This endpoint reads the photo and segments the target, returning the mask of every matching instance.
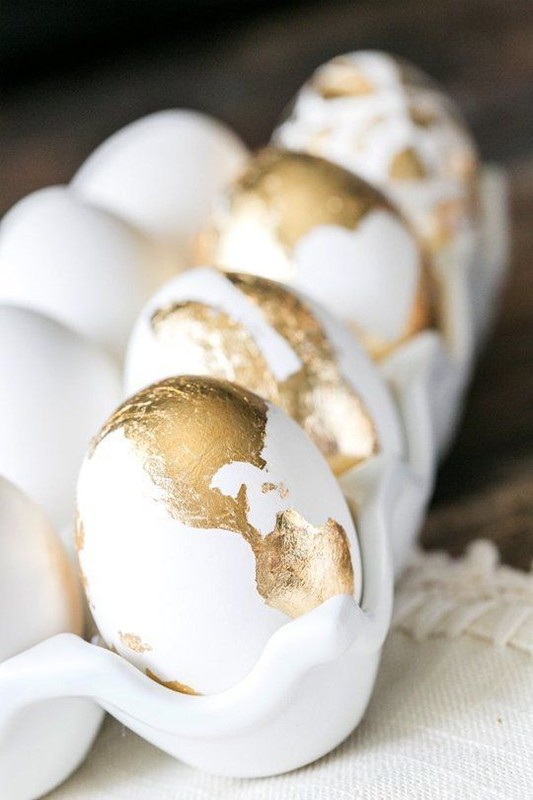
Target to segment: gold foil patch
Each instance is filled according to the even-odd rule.
[[[166,305],[155,311],[151,318],[151,327],[161,346],[182,357],[188,365],[195,364],[194,373],[235,382],[259,395],[276,401],[276,383],[256,343],[239,322],[223,311],[194,301]]]
[[[398,152],[392,159],[389,169],[389,175],[392,179],[397,181],[410,180],[418,180],[426,177],[426,171],[424,166],[413,148],[409,147]]]
[[[145,468],[171,516],[192,527],[203,528],[221,528],[240,533],[246,538],[248,503],[244,484],[236,499],[210,488],[211,480],[222,467],[233,462],[245,462],[262,470],[266,465],[261,453],[264,447],[267,412],[267,405],[259,397],[233,386],[208,378],[181,377],[166,380],[145,389],[130,399],[113,414],[101,431],[98,443],[115,430],[121,430],[142,457]]]
[[[434,110],[425,107],[419,103],[412,102],[409,107],[409,112],[412,122],[419,127],[424,128],[430,128],[438,122],[438,115]]]
[[[147,676],[159,684],[174,691],[193,696],[201,696],[201,694],[188,685],[176,680],[166,681],[160,678],[149,669],[147,668],[145,672]]]
[[[132,633],[124,633],[120,630],[118,634],[121,642],[125,647],[134,652],[139,653],[147,652],[152,650],[151,646],[143,642],[140,636]]]
[[[257,306],[270,324],[290,345],[302,364],[301,369],[277,385],[277,394],[268,398],[279,405],[299,423],[333,466],[342,460],[346,469],[359,463],[378,451],[379,447],[376,430],[368,413],[356,391],[344,377],[339,367],[335,353],[321,325],[308,306],[293,293],[276,283],[246,275],[228,274],[228,279],[253,303]]]
[[[354,594],[353,572],[348,541],[344,528],[331,518],[322,526],[316,527],[307,522],[295,509],[290,508],[278,514],[275,529],[254,547],[256,562],[256,581],[259,592],[267,604],[294,618],[311,610],[333,596],[340,594]]]
[[[289,280],[295,272],[292,254],[296,245],[304,235],[319,225],[338,225],[353,231],[365,215],[373,209],[392,209],[380,192],[355,175],[330,161],[305,153],[296,153],[269,147],[259,152],[251,161],[246,171],[227,193],[200,240],[199,262],[212,263],[228,271],[247,272]]]
[[[244,462],[263,470],[266,466],[262,453],[265,442],[267,407],[264,401],[243,389],[208,378],[179,377],[168,379],[143,390],[129,400],[114,413],[95,441],[95,448],[113,432],[120,431],[132,443],[166,508],[172,517],[193,528],[226,530],[241,535],[255,555],[257,589],[267,604],[293,615],[304,612],[350,586],[353,592],[353,574],[346,534],[342,526],[330,519],[323,527],[313,527],[293,508],[278,514],[275,529],[265,537],[247,521],[249,509],[246,486],[242,484],[235,498],[224,495],[211,485],[212,479],[222,467],[233,462]],[[131,634],[123,634],[131,650],[143,644]],[[275,580],[272,571],[279,564],[281,585]],[[307,566],[302,562],[309,557]]]
[[[84,526],[79,514],[77,510],[75,518],[75,547],[77,552],[79,552],[83,549],[85,541],[85,535]]]
[[[227,278],[258,308],[272,328],[286,340],[300,360],[301,369],[282,382],[276,380],[253,337],[243,324],[221,311],[196,302],[180,303],[157,310],[152,317],[152,328],[162,346],[172,349],[175,368],[180,372],[180,357],[187,364],[195,363],[198,373],[232,381],[280,406],[300,424],[319,448],[337,474],[368,458],[379,449],[376,430],[368,413],[357,393],[343,375],[337,363],[336,355],[321,326],[311,311],[299,298],[276,283],[255,277],[228,273]]]
[[[317,73],[313,81],[314,86],[318,94],[326,100],[348,97],[366,96],[375,92],[375,88],[371,80],[349,58],[339,57],[331,61]]]
[[[278,494],[281,499],[285,499],[288,495],[289,492],[286,486],[282,483],[277,484],[270,482],[266,482],[262,484],[261,490],[264,495],[273,491],[277,491]]]
[[[257,275],[291,284],[297,269],[293,251],[304,236],[318,226],[335,225],[354,231],[368,213],[383,209],[397,217],[398,213],[379,191],[354,174],[331,162],[308,153],[297,153],[269,147],[261,151],[253,158],[244,174],[228,191],[216,209],[209,225],[199,238],[199,262],[213,264],[228,272]],[[419,178],[425,174],[425,168],[412,148],[407,148],[395,156],[390,166],[391,176],[398,181]],[[356,330],[357,335],[371,354],[387,352],[413,334],[409,323],[396,342],[388,343],[381,341],[374,343],[365,331]],[[418,288],[417,303],[426,304],[424,316],[428,328],[434,323],[430,296],[425,294],[428,281],[423,277]],[[420,274],[427,270],[427,263],[420,253]],[[423,315],[417,309],[416,316],[420,320]]]

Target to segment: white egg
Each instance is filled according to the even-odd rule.
[[[110,137],[87,159],[73,179],[73,186],[86,199],[124,218],[155,239],[168,257],[180,258],[187,266],[188,251],[192,239],[205,222],[212,200],[219,190],[236,176],[246,160],[247,150],[237,136],[223,124],[203,114],[189,110],[169,110],[150,115],[127,126]]]
[[[0,396],[0,472],[40,504],[57,530],[61,530],[73,517],[76,477],[90,438],[120,400],[120,377],[118,369],[108,356],[94,345],[54,320],[31,310],[4,305],[0,307],[0,370],[3,386]]]
[[[0,477],[0,662],[14,657],[54,636],[65,633],[82,635],[83,630],[83,614],[80,589],[75,572],[55,531],[39,507],[5,478]],[[86,756],[99,727],[103,714],[100,708],[90,700],[78,697],[61,697],[37,702],[19,710],[13,716],[0,713],[0,796],[6,800],[30,800],[46,795],[71,774]],[[22,655],[26,660],[23,668],[6,665],[7,684],[16,699],[24,694],[28,699],[27,682],[38,687],[44,667],[39,662],[39,655]]]
[[[105,642],[153,678],[180,692],[209,693],[226,689],[245,677],[257,660],[271,635],[284,624],[337,594],[360,596],[362,579],[359,548],[353,519],[339,486],[323,457],[298,425],[279,408],[232,384],[203,377],[180,377],[154,384],[126,401],[103,427],[82,467],[78,484],[79,556],[92,612]]]
[[[331,160],[363,177],[383,190],[401,209],[433,252],[454,244],[455,236],[471,235],[475,225],[478,170],[478,157],[472,140],[450,99],[423,73],[408,63],[384,53],[361,51],[340,56],[321,66],[300,91],[288,119],[275,131],[273,139],[277,144],[292,150],[305,151]]]
[[[132,333],[126,359],[125,386],[128,394],[158,380],[175,375],[204,375],[232,381],[280,406],[302,426],[338,474],[381,451],[397,455],[402,452],[401,427],[393,401],[381,376],[353,335],[313,301],[289,288],[257,276],[221,272],[207,267],[190,270],[169,282],[152,297],[140,315]]]
[[[66,553],[57,535],[39,507],[5,478],[0,477],[0,608],[0,662],[58,633],[67,632],[81,633],[83,625],[82,606],[76,579]]]
[[[6,301],[36,309],[57,319],[98,343],[117,356],[122,355],[133,321],[147,298],[169,276],[161,268],[147,240],[130,226],[109,214],[86,203],[68,188],[56,186],[38,191],[23,199],[10,210],[0,225],[0,302]]]

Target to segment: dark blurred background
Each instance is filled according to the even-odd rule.
[[[231,124],[252,147],[265,141],[287,102],[316,65],[342,51],[369,47],[385,49],[413,60],[445,84],[462,108],[486,157],[501,160],[517,159],[528,153],[533,129],[533,2],[529,0],[379,0],[360,2],[286,2],[278,0],[90,0],[73,2],[62,0],[3,0],[1,62],[4,87],[3,151],[15,170],[26,170],[27,149],[39,149],[38,163],[32,163],[25,191],[52,180],[66,180],[89,150],[116,128],[141,115],[160,108],[183,105],[209,111]],[[2,197],[3,210],[17,198],[16,176],[8,174]]]
[[[498,542],[505,561],[526,568],[533,558],[533,338],[532,333],[533,299],[533,0],[365,0],[361,2],[284,2],[276,0],[91,0],[84,2],[2,0],[0,66],[4,84],[0,152],[0,214],[27,192],[47,184],[67,181],[93,147],[113,131],[137,117],[161,108],[187,106],[214,114],[232,126],[252,148],[265,142],[287,103],[315,67],[336,54],[359,48],[385,49],[412,60],[440,81],[455,99],[476,136],[483,157],[506,165],[510,178],[514,251],[512,270],[502,303],[501,318],[478,368],[460,437],[441,471],[436,495],[424,534],[424,544],[460,552],[470,539],[486,535]]]

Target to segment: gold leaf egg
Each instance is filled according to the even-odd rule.
[[[296,293],[278,283],[256,276],[234,273],[219,275],[214,271],[198,270],[190,272],[185,280],[191,288],[180,291],[180,278],[174,282],[177,299],[167,299],[173,295],[170,289],[164,290],[165,298],[150,307],[145,325],[138,334],[143,340],[136,342],[135,333],[128,361],[133,388],[147,380],[167,376],[149,371],[154,363],[162,364],[161,373],[174,374],[194,373],[232,381],[280,406],[303,428],[327,459],[333,471],[338,474],[374,455],[382,446],[372,415],[357,389],[358,382],[365,387],[370,397],[379,396],[378,405],[386,405],[385,416],[392,417],[385,388],[348,332],[342,332],[344,354],[351,357],[351,363],[341,366],[338,351],[312,305]],[[277,374],[273,364],[277,355],[271,349],[281,340],[295,363],[287,373]],[[269,340],[259,334],[254,316],[248,323],[242,319],[243,306],[267,326]],[[208,282],[210,300],[199,301],[198,287],[203,280]],[[234,303],[221,306],[220,297],[225,282]],[[388,426],[394,428],[395,417]],[[329,326],[336,324],[328,318]]]
[[[151,385],[124,402],[102,427],[81,469],[77,501],[85,538],[78,558],[87,577],[93,615],[104,641],[149,676],[172,689],[191,694],[208,693],[230,687],[249,672],[272,633],[282,625],[339,594],[361,594],[360,554],[353,520],[341,490],[322,457],[298,426],[280,409],[236,385],[206,377],[179,376]]]
[[[300,253],[316,232],[348,232],[357,235],[373,214],[385,215],[415,239],[400,215],[382,193],[354,174],[322,158],[306,154],[269,147],[256,154],[239,180],[230,187],[214,209],[210,226],[198,237],[197,263],[213,263],[223,270],[260,275],[302,288],[316,300],[323,302],[322,289],[329,281],[328,274],[334,254],[325,253],[320,276],[311,284],[301,285]],[[355,316],[340,313],[333,302],[328,309],[349,325],[374,357],[380,358],[421,330],[433,325],[432,296],[429,273],[425,256],[415,243],[418,275],[402,323],[392,337],[385,337],[364,326]],[[395,253],[391,251],[383,255],[379,269],[394,270]],[[347,274],[365,271],[364,263],[343,263]],[[385,279],[381,290],[385,294],[387,287]]]
[[[275,131],[273,141],[284,147],[324,157],[362,176],[381,189],[400,207],[434,255],[453,243],[455,236],[466,228],[476,224],[479,188],[479,160],[474,143],[456,107],[442,89],[424,72],[405,60],[381,52],[361,51],[339,56],[319,67],[300,91],[287,118]]]

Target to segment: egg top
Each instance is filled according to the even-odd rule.
[[[43,312],[62,322],[103,347],[119,359],[123,357],[124,349],[133,321],[148,298],[165,280],[177,271],[167,272],[145,238],[133,228],[115,217],[82,201],[71,189],[59,185],[39,190],[22,199],[5,215],[0,226],[0,302],[14,303]]]
[[[161,258],[174,264],[174,272],[181,266],[188,266],[190,240],[205,221],[214,195],[240,171],[247,157],[247,150],[236,134],[220,122],[204,114],[189,109],[171,109],[152,114],[133,122],[111,136],[92,153],[75,175],[72,184],[77,193],[91,203],[116,214],[139,228],[158,244]]]
[[[381,451],[397,454],[402,450],[400,427],[392,400],[380,376],[352,335],[314,303],[280,284],[256,276],[232,273],[223,274],[211,268],[196,268],[171,281],[156,294],[142,312],[131,337],[126,366],[126,390],[131,392],[158,379],[181,374],[208,375],[233,381],[280,406],[299,423],[321,451],[337,474]]]
[[[254,157],[241,177],[219,201],[214,210],[211,224],[198,240],[198,257],[227,270],[255,274],[289,283],[315,299],[353,328],[373,356],[379,357],[433,322],[427,265],[414,235],[382,194],[359,177],[324,159],[306,154],[267,148]]]
[[[299,427],[279,409],[237,386],[207,378],[177,377],[152,385],[125,402],[104,425],[83,465],[78,486],[79,556],[94,617],[105,640],[147,673],[174,687],[196,692],[218,691],[241,679],[254,664],[271,634],[285,621],[306,612],[338,593],[361,594],[359,551],[353,521],[339,487],[324,460]]]
[[[381,188],[397,203],[434,253],[474,225],[477,193],[478,159],[473,142],[451,101],[433,81],[409,63],[381,52],[361,51],[340,56],[321,66],[299,92],[290,116],[274,133],[274,141],[288,149],[301,150],[325,157],[355,172]]]
[[[95,429],[121,399],[120,372],[112,359],[95,345],[53,319],[26,308],[0,304],[0,374],[4,383],[0,396],[0,473],[17,485],[41,506],[57,530],[61,531],[72,519],[74,511],[76,478],[89,440]]]

